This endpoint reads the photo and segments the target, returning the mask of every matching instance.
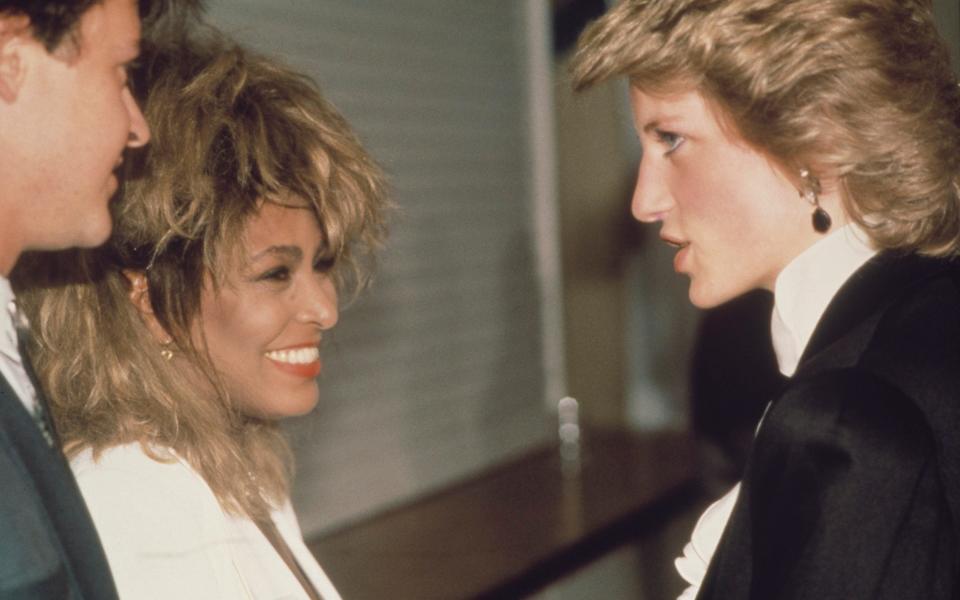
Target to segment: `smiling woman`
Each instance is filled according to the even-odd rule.
[[[226,391],[245,413],[270,418],[298,415],[311,411],[319,398],[316,379],[321,370],[319,347],[323,332],[332,328],[337,322],[337,292],[329,273],[332,263],[328,258],[321,229],[314,212],[307,207],[264,202],[246,225],[242,253],[229,267],[225,283],[216,287],[210,282],[201,294],[199,322],[212,361],[220,371]]]
[[[146,114],[155,136],[114,207],[115,233],[105,248],[58,260],[57,270],[43,269],[43,258],[35,257],[30,278],[20,275],[16,286],[38,335],[34,360],[59,433],[102,540],[122,598],[338,598],[337,592],[304,545],[288,499],[288,449],[277,428],[276,419],[308,412],[317,404],[321,343],[338,318],[338,292],[355,293],[368,277],[371,256],[384,236],[385,195],[381,173],[339,115],[307,78],[205,31],[185,45],[146,57]]]

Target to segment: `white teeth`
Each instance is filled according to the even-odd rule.
[[[308,347],[289,350],[278,350],[265,353],[266,357],[274,361],[292,364],[307,364],[315,362],[319,359],[319,349],[316,347]]]

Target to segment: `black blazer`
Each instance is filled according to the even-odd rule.
[[[49,446],[20,400],[4,378],[0,375],[0,600],[117,600],[117,595],[102,547],[71,471],[60,451]]]
[[[948,261],[882,253],[866,263],[844,285],[825,311],[793,376],[767,411],[745,470],[741,492],[701,588],[697,600],[936,600],[958,597],[958,548],[960,516],[960,267]]]

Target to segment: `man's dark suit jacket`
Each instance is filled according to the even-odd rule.
[[[697,600],[936,600],[958,597],[958,548],[960,516],[960,267],[947,261],[883,253],[870,260],[847,281],[825,311],[792,379],[770,406],[757,435],[738,500],[702,586]]]
[[[117,595],[104,553],[86,507],[68,465],[58,449],[50,447],[20,400],[4,378],[0,375],[0,600],[116,600]]]

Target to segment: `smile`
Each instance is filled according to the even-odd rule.
[[[301,365],[313,363],[318,361],[320,355],[319,348],[315,347],[305,347],[303,348],[278,350],[267,352],[264,355],[269,359],[277,362],[294,365]]]

